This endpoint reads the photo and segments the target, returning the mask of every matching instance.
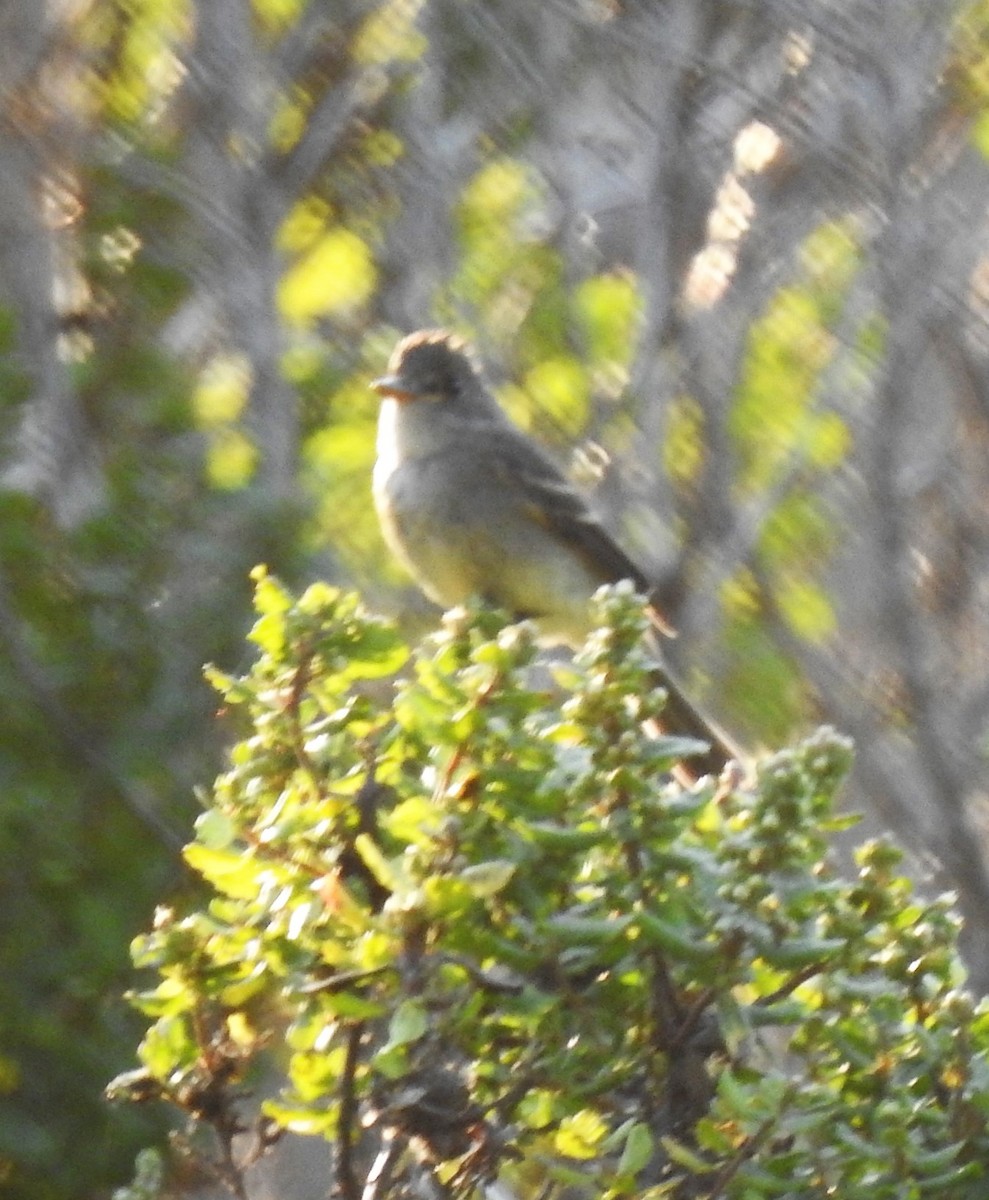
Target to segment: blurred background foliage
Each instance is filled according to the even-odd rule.
[[[959,896],[973,985],[989,986],[986,810],[989,317],[989,3],[860,0],[754,5],[746,0],[131,0],[10,0],[0,8],[0,430],[0,693],[6,718],[0,731],[0,1187],[31,1200],[107,1194],[148,1134],[98,1098],[103,1082],[131,1060],[137,1031],[119,998],[130,977],[126,946],[160,899],[189,886],[176,852],[191,830],[194,788],[216,774],[224,739],[201,665],[243,666],[251,565],[262,560],[293,584],[319,577],[358,585],[373,603],[422,629],[435,617],[384,551],[368,499],[376,407],[367,387],[399,333],[441,321],[472,337],[507,408],[594,489],[602,511],[660,585],[681,635],[670,652],[698,695],[747,745],[775,747],[824,717],[855,737],[858,761],[847,802],[899,836]]]

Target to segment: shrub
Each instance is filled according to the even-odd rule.
[[[243,1164],[287,1134],[326,1137],[334,1146],[333,1193],[344,1197],[467,1196],[493,1186],[515,1196],[764,1197],[984,1197],[989,1173],[989,1013],[965,994],[950,902],[919,900],[897,870],[899,852],[880,841],[860,847],[857,878],[845,880],[828,860],[835,794],[851,761],[848,743],[828,729],[762,763],[752,786],[710,781],[684,791],[670,769],[694,744],[643,729],[659,712],[637,599],[619,587],[599,596],[601,627],[549,683],[530,629],[486,612],[449,613],[440,631],[411,653],[393,628],[363,611],[355,597],[319,584],[294,601],[274,579],[257,572],[256,664],[242,679],[211,673],[238,736],[185,855],[210,888],[209,904],[183,915],[166,908],[134,947],[135,964],[156,976],[133,1000],[153,1021],[140,1048],[141,1070],[114,1082],[113,1095],[170,1100],[185,1116],[184,1140],[202,1155],[209,1131],[213,1171],[243,1195]],[[258,1106],[247,1093],[260,1059],[284,1071],[284,1088]]]

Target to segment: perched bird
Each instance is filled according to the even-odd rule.
[[[628,579],[647,596],[650,582],[604,527],[587,500],[525,433],[512,423],[487,388],[473,354],[459,338],[443,330],[423,330],[401,340],[393,352],[386,375],[371,385],[382,397],[373,482],[374,499],[386,542],[431,599],[448,608],[475,596],[522,617],[534,618],[546,634],[573,643],[581,641],[591,627],[589,599],[600,585]],[[691,774],[717,773],[738,754],[728,741],[688,700],[665,666],[657,663],[657,680],[668,692],[663,728],[710,743],[709,753],[692,760]],[[659,631],[672,633],[662,614],[650,604],[649,615]]]

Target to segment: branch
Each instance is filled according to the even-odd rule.
[[[345,1061],[340,1083],[339,1118],[336,1145],[336,1171],[337,1193],[345,1200],[360,1200],[361,1192],[357,1182],[354,1166],[354,1128],[357,1120],[358,1108],[355,1086],[355,1078],[364,1026],[362,1022],[351,1026],[347,1033]]]

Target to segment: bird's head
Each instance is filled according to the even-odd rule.
[[[389,361],[387,373],[370,385],[380,396],[392,398],[401,403],[424,400],[436,403],[455,403],[459,409],[479,407],[488,411],[493,403],[484,388],[477,363],[467,345],[459,337],[444,330],[425,330],[411,334],[398,343]]]

